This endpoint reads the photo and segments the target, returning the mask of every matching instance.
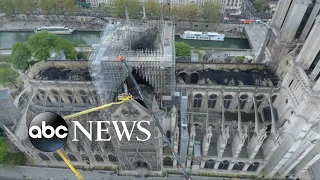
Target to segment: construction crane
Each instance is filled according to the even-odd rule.
[[[165,141],[168,145],[173,156],[176,160],[179,168],[186,179],[187,180],[191,180],[191,178],[187,173],[184,167],[180,161],[178,157],[176,152],[174,150],[174,146],[170,143],[169,139],[163,129],[159,122],[158,118],[154,114],[148,104],[147,99],[145,99],[140,88],[135,79],[130,69],[131,69],[126,62],[124,57],[122,56],[118,56],[117,59],[123,64],[131,79],[137,91],[145,105],[151,116],[155,121],[155,123],[159,129]]]
[[[89,109],[76,113],[63,117],[66,120],[86,114],[96,111],[104,109],[109,107],[113,105],[118,105],[131,100],[134,98],[130,95],[124,94],[118,96],[119,102],[115,102],[107,104],[93,108]],[[58,150],[56,151],[69,168],[75,175],[76,176],[78,180],[84,180],[80,173],[77,171],[68,159],[62,152],[61,150]]]

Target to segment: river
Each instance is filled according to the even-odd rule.
[[[184,40],[182,39],[178,36],[175,37],[176,41],[182,41],[188,44],[192,47],[208,47],[223,48],[246,49],[250,49],[250,47],[249,43],[247,39],[241,39],[225,38],[225,41],[221,42],[213,41],[206,41],[188,40]],[[0,32],[0,49],[7,48],[11,48],[14,43],[19,42],[27,42],[29,37],[34,33],[32,32]],[[100,32],[81,32],[77,31],[70,35],[59,35],[60,37],[71,41],[78,44],[96,44],[100,42]]]

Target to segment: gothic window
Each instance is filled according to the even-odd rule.
[[[165,157],[163,160],[163,166],[173,166],[173,162],[172,158],[168,157]]]
[[[247,101],[248,95],[246,94],[244,94],[240,96],[240,109],[244,109],[245,106]]]
[[[59,100],[58,96],[52,96],[55,98],[56,102],[59,102]]]
[[[259,108],[264,98],[264,95],[260,95],[255,98],[257,102],[257,110]]]
[[[217,97],[217,95],[213,94],[209,96],[208,104],[208,108],[215,108]]]
[[[72,103],[73,101],[73,100],[72,96],[68,96],[69,102]]]
[[[52,94],[58,96],[59,94],[59,92],[53,89],[52,91],[51,89]]]
[[[112,162],[118,162],[118,160],[116,156],[112,155],[108,155],[109,161]]]
[[[85,97],[83,96],[81,96],[82,101],[83,103],[87,103],[87,101]]]
[[[84,154],[81,154],[81,157],[83,161],[85,161],[89,162],[90,160],[88,156]]]
[[[42,160],[46,161],[50,161],[50,158],[46,155],[42,153],[39,153],[38,155]]]
[[[52,103],[51,99],[50,99],[48,95],[47,100],[47,102],[50,103]]]
[[[148,166],[146,162],[142,161],[136,161],[134,164],[136,168],[147,168]]]
[[[259,168],[260,164],[261,163],[255,162],[249,166],[247,170],[248,171],[255,171]]]
[[[210,159],[211,160],[207,160],[205,163],[204,168],[209,169],[214,169],[215,163],[215,161]]]
[[[95,154],[94,156],[96,160],[96,161],[100,162],[104,162],[103,158],[98,154]]]
[[[87,93],[85,93],[87,92],[81,89],[79,92],[82,96],[86,96]]]
[[[194,124],[194,125],[196,129],[201,129],[201,125],[197,123]]]
[[[230,164],[229,161],[226,160],[222,162],[219,164],[218,170],[219,169],[227,170]]]
[[[228,95],[224,96],[224,105],[225,109],[228,109],[230,106],[232,98],[232,95]]]
[[[71,154],[67,154],[67,158],[68,157],[70,161],[77,161],[77,160],[75,156]]]
[[[53,154],[53,155],[57,161],[63,161],[63,159],[56,153]]]
[[[65,92],[68,96],[72,96],[73,95],[72,91],[71,91],[67,89],[66,88]]]
[[[202,99],[202,95],[200,94],[196,94],[194,97],[193,107],[196,108],[201,108]]]
[[[236,170],[240,171],[244,168],[245,164],[246,163],[241,162],[239,162],[234,165],[232,170]]]
[[[187,74],[183,72],[181,74],[180,72],[178,76],[186,83],[187,83],[186,80]]]

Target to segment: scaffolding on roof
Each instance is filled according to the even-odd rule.
[[[90,63],[90,71],[94,85],[100,98],[101,102],[106,103],[113,101],[114,94],[123,83],[128,76],[126,71],[116,59],[116,57],[120,55],[125,56],[129,65],[138,72],[140,76],[144,79],[153,87],[156,94],[163,94],[170,95],[174,88],[175,83],[174,72],[175,59],[174,42],[174,26],[171,22],[165,21],[131,22],[125,21],[127,22],[113,22],[106,24],[102,33],[101,34],[101,41],[99,45],[94,47],[92,52],[89,57]]]

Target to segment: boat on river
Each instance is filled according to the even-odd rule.
[[[186,31],[181,35],[179,36],[183,39],[186,39],[199,40],[203,40],[220,41],[224,41],[225,36],[226,35],[215,32],[204,32],[190,31]]]
[[[75,29],[72,29],[61,26],[53,26],[49,27],[45,27],[37,28],[34,32],[36,33],[46,31],[50,33],[57,34],[72,34]]]

